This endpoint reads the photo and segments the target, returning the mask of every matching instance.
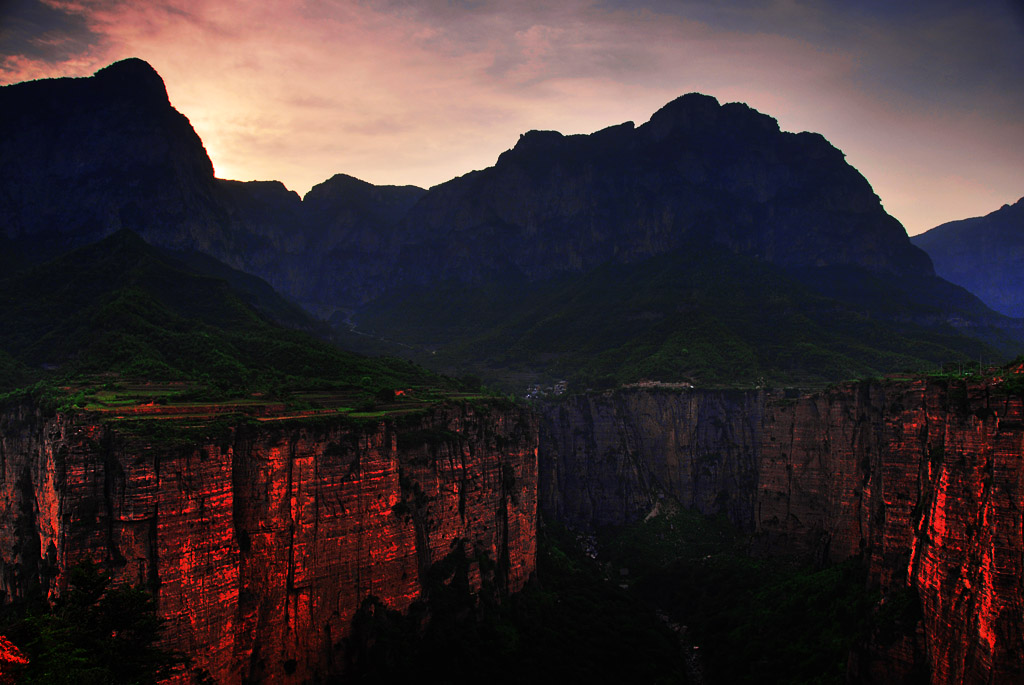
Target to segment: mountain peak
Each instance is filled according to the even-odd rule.
[[[675,133],[690,133],[725,127],[748,131],[779,132],[777,120],[742,103],[730,103],[722,104],[714,97],[695,92],[683,95],[668,103],[652,115],[648,123],[642,126],[654,140],[662,140]]]
[[[715,113],[721,106],[716,97],[696,92],[691,92],[680,96],[667,103],[654,113],[651,118],[663,116],[680,116],[685,117],[700,113],[709,114]]]
[[[663,139],[668,136],[674,131],[710,127],[717,118],[720,107],[718,100],[714,97],[698,93],[688,93],[668,103],[654,113],[647,124],[642,127],[652,133],[655,139]]]
[[[170,105],[164,81],[150,64],[140,58],[129,58],[114,63],[95,72],[93,78],[105,96],[145,100],[161,105]]]

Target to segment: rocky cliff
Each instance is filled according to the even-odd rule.
[[[166,645],[192,656],[195,668],[221,682],[302,682],[340,673],[345,669],[350,623],[364,599],[373,596],[399,611],[425,597],[424,578],[432,565],[453,554],[467,561],[473,591],[494,588],[500,593],[519,590],[534,570],[536,554],[536,423],[527,412],[481,405],[440,405],[425,415],[358,426],[335,419],[236,422],[220,420],[166,429],[172,418],[103,422],[84,412],[45,418],[27,405],[7,410],[0,419],[0,522],[0,592],[8,602],[38,590],[51,595],[66,587],[68,566],[88,557],[100,563],[120,581],[143,585],[156,592],[159,615],[168,621]]]
[[[765,401],[761,394],[736,391],[684,392],[633,390],[597,395],[580,395],[547,407],[542,416],[540,488],[541,509],[553,517],[576,527],[616,525],[644,516],[660,498],[673,497],[685,506],[706,513],[727,513],[731,519],[748,530],[754,524],[761,422]]]
[[[544,410],[540,456],[541,509],[581,527],[636,519],[667,495],[706,513],[724,513],[751,533],[755,551],[798,555],[811,560],[840,560],[863,554],[871,581],[888,594],[908,587],[922,606],[919,634],[873,644],[852,666],[862,681],[886,682],[917,667],[926,668],[933,683],[1012,683],[1024,677],[1024,533],[1024,415],[1021,398],[998,392],[992,384],[920,380],[848,384],[814,395],[790,398],[761,393],[630,391],[571,399]]]

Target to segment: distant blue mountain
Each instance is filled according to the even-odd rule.
[[[974,293],[995,310],[1013,317],[1024,318],[1024,197],[1012,205],[1007,205],[985,216],[960,220],[943,224],[911,239],[914,244],[927,252],[932,259],[937,275],[963,287]]]

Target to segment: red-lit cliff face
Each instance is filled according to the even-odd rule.
[[[756,551],[792,555],[819,561],[844,559],[863,553],[872,582],[891,595],[907,589],[920,600],[923,617],[916,632],[890,639],[875,639],[851,664],[851,674],[862,682],[895,682],[919,669],[930,674],[931,683],[1024,683],[1024,418],[1020,398],[998,393],[991,384],[918,380],[847,384],[826,392],[790,399],[758,393],[683,392],[679,393],[630,391],[579,398],[548,407],[542,420],[540,464],[542,509],[580,527],[634,519],[665,495],[706,513],[722,512],[751,532]]]
[[[166,646],[186,653],[217,682],[301,682],[343,672],[346,660],[345,643],[353,616],[364,599],[373,595],[394,608],[405,609],[422,595],[421,579],[430,566],[461,546],[470,562],[470,577],[478,591],[486,579],[503,592],[520,589],[536,566],[536,422],[519,409],[443,405],[421,418],[354,427],[339,420],[289,421],[175,430],[160,436],[115,424],[103,426],[84,413],[42,419],[24,407],[3,416],[0,449],[0,589],[8,599],[25,596],[37,582],[50,594],[64,588],[68,566],[88,556],[113,570],[117,580],[155,587],[159,614],[168,621]],[[496,563],[482,571],[476,560],[482,554]]]
[[[933,683],[1019,683],[1024,679],[1024,423],[1020,398],[994,393],[991,385],[921,381],[898,383],[864,383],[770,407],[766,413],[759,482],[757,532],[762,542],[775,549],[788,547],[837,560],[865,551],[870,578],[884,589],[913,588],[921,602],[923,642],[916,657],[909,645],[878,645],[862,661],[861,679],[887,682],[898,669],[909,670],[914,659],[926,662]]]

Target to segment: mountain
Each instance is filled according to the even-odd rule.
[[[274,284],[308,307],[409,346],[426,360],[506,374],[570,374],[579,385],[688,379],[710,384],[809,382],[1001,353],[1021,345],[1020,330],[965,290],[940,278],[840,152],[814,134],[785,134],[764,114],[694,94],[671,103],[640,128],[627,124],[584,137],[532,131],[491,167],[431,189],[381,188],[339,175],[300,198],[277,182],[241,183],[216,179],[204,149],[147,64],[132,59],[85,78],[2,88],[0,340],[0,390],[50,380],[0,398],[0,594],[5,600],[62,593],[77,560],[92,559],[119,582],[146,585],[170,628],[165,644],[193,658],[182,680],[268,682],[325,681],[367,668],[366,682],[409,680],[374,676],[405,666],[422,680],[496,680],[652,680],[668,674],[658,653],[684,654],[694,682],[702,682],[695,648],[708,634],[708,660],[764,681],[765,673],[821,677],[818,643],[827,642],[834,673],[873,681],[1018,682],[1021,674],[1020,447],[1024,422],[1019,378],[876,380],[840,384],[819,392],[661,388],[576,395],[536,409],[472,393],[419,397],[418,383],[449,383],[407,362],[361,358],[293,329],[319,325],[273,291]],[[740,580],[769,575],[760,560],[729,562],[712,547],[684,545],[704,575],[680,565],[671,508],[696,508],[693,521],[719,539],[723,513],[740,526],[740,544],[815,560],[860,563],[868,577],[846,579],[860,594],[882,590],[862,612],[818,575],[769,596]],[[664,569],[633,545],[613,561],[595,546],[577,558],[537,543],[563,523],[617,523],[641,518],[675,551]],[[616,596],[599,604],[589,583],[553,583],[542,558],[565,579],[589,567]],[[640,607],[637,596],[655,599],[663,639],[611,605]],[[832,632],[839,622],[868,643],[847,667],[835,660],[851,647]],[[544,669],[537,644],[568,658],[558,670]],[[793,622],[820,636],[813,644],[791,638]],[[492,619],[496,610],[524,620],[526,631]],[[40,386],[65,393],[60,412]],[[539,531],[538,502],[554,520]],[[442,669],[422,669],[421,654],[430,654]],[[204,399],[167,388],[206,388]],[[714,633],[690,620],[712,615]],[[812,604],[809,621],[789,607]]]
[[[378,187],[339,175],[312,189],[308,205],[277,181],[242,182],[217,179],[205,148],[186,118],[171,106],[162,80],[149,64],[139,59],[127,59],[100,70],[93,77],[40,80],[0,87],[0,219],[0,266],[7,271],[50,258],[128,228],[153,245],[183,251],[203,252],[233,267],[258,276],[314,311],[334,312],[336,298],[350,298],[350,280],[336,278],[337,265],[347,265],[359,276],[367,242],[373,252],[381,224],[404,212],[424,191],[414,187]],[[376,280],[380,266],[368,267],[360,282]]]
[[[359,306],[399,282],[473,281],[491,275],[540,281],[563,271],[582,272],[609,261],[634,262],[692,244],[716,244],[738,253],[785,266],[853,265],[896,274],[931,274],[928,259],[908,242],[900,224],[885,213],[867,181],[821,135],[781,133],[775,120],[738,103],[721,105],[712,97],[690,93],[666,105],[639,128],[628,122],[590,135],[565,136],[549,131],[529,131],[492,166],[425,191],[414,187],[378,187],[340,174],[313,188],[303,200],[278,182],[238,182],[215,179],[209,158],[186,118],[171,107],[161,79],[146,62],[131,58],[101,70],[90,78],[33,81],[0,88],[0,104],[4,110],[1,176],[7,191],[0,199],[6,239],[26,253],[58,254],[64,247],[85,244],[125,227],[133,229],[154,246],[199,250],[262,277],[297,300],[323,307]],[[352,266],[343,283],[309,264],[326,255]],[[360,264],[367,260],[380,265],[366,271]]]
[[[311,270],[291,290],[299,300],[314,310],[329,315],[338,309],[360,303],[379,293],[392,276],[394,259],[408,238],[395,227],[427,191],[414,186],[376,186],[344,174],[338,174],[309,190],[302,202],[303,219],[307,225],[313,250],[306,257]]]
[[[962,358],[993,358],[1018,351],[1023,333],[967,293],[935,277],[928,256],[911,244],[899,223],[885,212],[867,181],[819,134],[781,132],[775,120],[738,103],[722,105],[708,95],[688,94],[666,105],[641,126],[627,123],[583,136],[531,130],[491,166],[429,189],[375,186],[339,173],[301,197],[274,181],[245,183],[214,178],[209,158],[187,120],[170,106],[160,77],[141,60],[125,60],[85,78],[24,83],[0,88],[0,106],[12,113],[3,123],[0,210],[6,259],[13,269],[130,227],[151,244],[187,253],[202,253],[261,278],[309,311],[334,323],[347,346],[402,352],[460,373],[574,375],[622,382],[647,377],[747,383],[759,379],[828,380]]]
[[[900,223],[885,213],[867,181],[821,135],[781,133],[775,120],[740,103],[721,105],[712,97],[691,93],[669,103],[638,128],[629,122],[588,135],[565,136],[548,130],[525,133],[513,149],[502,154],[493,167],[455,179],[432,189],[412,210],[403,223],[426,239],[408,248],[403,265],[407,279],[434,264],[425,281],[447,276],[470,281],[492,274],[515,274],[537,281],[565,271],[582,272],[607,262],[628,263],[696,244],[719,245],[737,253],[784,266],[854,265],[890,273],[929,275],[932,269],[926,256],[909,244]]]
[[[2,154],[0,160],[3,193],[0,198],[4,236],[27,255],[45,259],[96,240],[122,228],[135,228],[150,236],[160,236],[162,244],[179,247],[206,247],[227,241],[217,221],[218,207],[214,197],[213,168],[200,140],[185,117],[171,107],[162,80],[148,64],[132,58],[100,70],[92,78],[40,80],[0,88]]]
[[[1024,316],[1024,203],[1023,197],[1012,205],[1007,205],[985,216],[965,219],[943,224],[910,239],[914,244],[927,252],[933,261],[936,271],[941,277],[962,286],[978,296],[990,307],[1006,315],[1019,318]]]
[[[1020,348],[1020,329],[991,312],[972,295],[935,277],[928,256],[911,244],[900,224],[885,212],[867,181],[819,134],[781,132],[775,120],[738,103],[721,105],[712,97],[691,93],[669,103],[638,128],[629,122],[588,135],[567,136],[546,130],[527,133],[491,167],[431,188],[400,223],[413,241],[403,249],[391,291],[361,307],[352,319],[360,329],[423,348],[422,359],[454,365],[474,362],[482,375],[542,369],[552,375],[618,383],[650,378],[726,383],[762,378],[805,382],[872,374],[964,357],[994,359]],[[968,336],[986,341],[993,348],[966,342]]]

